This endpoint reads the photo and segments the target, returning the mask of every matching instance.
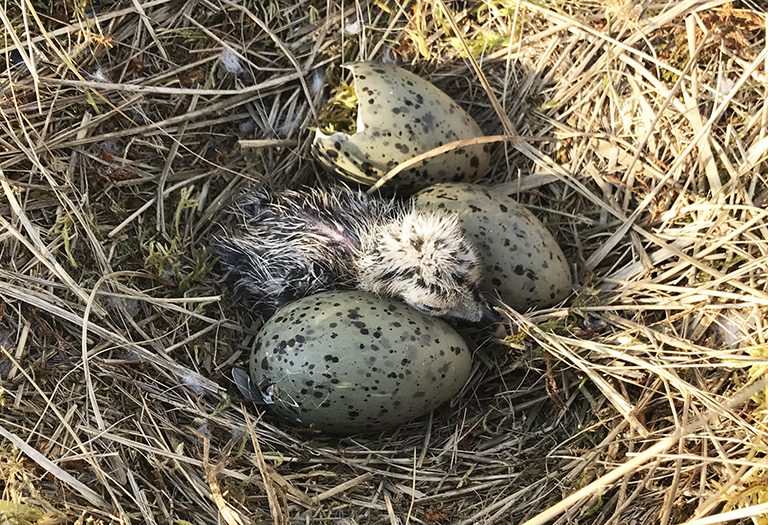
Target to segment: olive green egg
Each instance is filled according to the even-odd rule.
[[[423,208],[449,211],[457,214],[463,229],[474,244],[483,261],[484,271],[483,288],[488,291],[496,291],[504,302],[517,310],[523,311],[536,307],[548,307],[560,302],[571,293],[571,273],[563,252],[550,232],[529,210],[513,199],[489,187],[472,184],[439,184],[426,189],[414,196],[415,206]]]
[[[470,115],[439,88],[410,72],[393,65],[369,62],[358,62],[345,65],[353,74],[353,85],[357,102],[356,131],[350,134],[342,132],[327,134],[317,129],[313,143],[313,152],[318,160],[345,179],[369,186],[374,184],[388,171],[399,164],[429,150],[458,140],[482,136],[482,131]],[[388,185],[401,192],[412,192],[439,182],[474,181],[483,176],[489,165],[489,149],[487,145],[467,145],[426,160],[397,175]]]
[[[258,332],[250,364],[251,378],[276,414],[296,424],[335,434],[373,432],[403,423],[429,412],[453,397],[467,381],[471,371],[470,351],[461,336],[442,320],[424,315],[401,303],[361,291],[332,291],[303,298],[280,309]]]

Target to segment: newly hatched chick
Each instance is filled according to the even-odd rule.
[[[495,315],[477,291],[481,278],[480,259],[453,215],[414,210],[412,205],[373,197],[339,186],[329,190],[315,189],[273,191],[266,187],[259,187],[244,194],[232,210],[238,223],[215,239],[215,247],[226,273],[225,278],[234,284],[235,289],[264,314],[269,315],[281,306],[299,298],[327,290],[355,288],[397,298],[426,314],[460,319],[471,322],[490,321]]]

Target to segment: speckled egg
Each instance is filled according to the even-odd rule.
[[[486,290],[497,291],[504,302],[516,309],[524,311],[533,307],[547,307],[562,301],[571,292],[571,273],[563,253],[552,235],[538,219],[522,205],[513,199],[483,185],[460,184],[439,184],[424,190],[413,197],[417,206],[451,211],[457,213],[463,228],[473,241],[483,260],[485,273],[483,286]]]
[[[449,326],[437,318],[425,316],[398,302],[360,291],[334,291],[305,297],[280,309],[262,328],[257,337],[250,365],[252,379],[276,414],[303,426],[310,426],[325,432],[343,434],[375,431],[400,424],[429,412],[455,395],[467,381],[471,370],[470,353],[464,340]]]
[[[484,135],[478,125],[459,105],[434,85],[403,69],[392,65],[368,62],[359,62],[345,65],[353,74],[353,86],[357,100],[356,131],[351,134],[338,132],[328,135],[317,129],[313,145],[314,154],[321,162],[346,179],[366,185],[372,185],[391,168],[421,153],[454,141]],[[438,182],[475,181],[485,173],[489,164],[488,145],[471,145],[462,147],[424,161],[415,167],[401,173],[387,184],[402,192],[414,191]]]

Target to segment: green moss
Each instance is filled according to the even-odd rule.
[[[32,525],[38,522],[43,516],[43,512],[29,505],[0,500],[0,523],[7,523],[17,525]]]
[[[328,136],[338,132],[349,134],[353,134],[356,132],[357,110],[358,99],[356,93],[352,84],[344,82],[333,90],[331,98],[321,110],[318,119],[320,131]]]
[[[484,31],[474,38],[466,41],[467,46],[471,55],[476,59],[505,47],[509,45],[510,37],[507,35]],[[455,37],[448,39],[452,46],[458,50],[460,56],[467,56],[459,39]]]
[[[743,490],[731,496],[727,502],[723,510],[725,512],[736,509],[748,507],[768,503],[768,470],[755,470],[746,478],[742,480],[744,486]],[[768,514],[763,514],[754,517],[754,522],[758,525],[768,525]]]
[[[168,228],[168,238],[161,238],[155,235],[149,237],[149,230],[143,230],[147,237],[141,238],[141,244],[144,255],[143,268],[152,275],[176,288],[173,293],[182,294],[209,279],[215,260],[207,250],[203,249],[192,252],[189,248],[195,244],[191,230],[187,227],[188,216],[197,208],[198,201],[193,188],[189,187],[181,190],[175,205],[174,212]]]

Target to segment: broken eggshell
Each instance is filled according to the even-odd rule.
[[[397,165],[431,149],[459,140],[482,136],[482,131],[473,119],[451,98],[435,86],[412,73],[393,65],[369,62],[359,62],[343,65],[353,73],[353,86],[357,101],[356,129],[352,134],[340,131],[330,134],[323,133],[321,125],[316,131],[312,149],[317,159],[344,178],[368,186],[373,185],[386,173]],[[390,183],[395,190],[410,192],[441,182],[475,181],[484,175],[488,168],[490,158],[488,145],[467,145],[422,161],[415,166],[397,175]]]

